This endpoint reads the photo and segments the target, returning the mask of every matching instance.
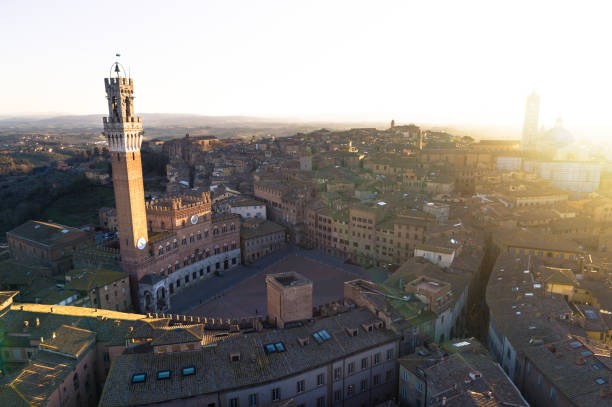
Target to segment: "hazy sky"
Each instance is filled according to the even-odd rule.
[[[389,120],[422,122],[521,125],[526,95],[534,89],[541,95],[541,123],[552,126],[557,116],[562,116],[568,128],[587,125],[612,127],[612,28],[609,2],[515,1],[327,1],[177,1],[46,1],[0,0],[0,76],[1,80],[0,115],[38,112],[103,113],[106,107],[103,83],[117,51],[135,79],[136,111],[350,120]]]

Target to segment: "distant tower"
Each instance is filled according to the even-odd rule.
[[[141,118],[136,116],[133,107],[133,80],[126,77],[120,63],[114,63],[111,73],[110,78],[105,78],[105,86],[108,102],[109,116],[103,118],[104,134],[108,143],[112,163],[113,183],[116,205],[121,257],[123,263],[137,263],[145,253],[148,239],[140,147],[142,142],[143,130]]]
[[[312,150],[310,146],[306,146],[301,152],[300,157],[299,155],[300,170],[303,171],[312,171]]]
[[[393,119],[391,122],[390,128],[393,129],[395,126],[395,122]]]
[[[533,91],[527,98],[525,110],[524,122],[523,127],[521,143],[521,150],[532,148],[535,143],[538,130],[540,99],[539,95]]]

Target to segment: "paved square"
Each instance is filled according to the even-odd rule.
[[[253,316],[257,314],[266,315],[266,298],[265,275],[282,272],[293,271],[298,272],[313,281],[313,305],[315,306],[341,299],[343,295],[343,283],[360,277],[353,274],[331,266],[297,255],[293,254],[270,266],[263,271],[226,292],[223,296],[195,308],[188,315],[218,318],[237,318]]]

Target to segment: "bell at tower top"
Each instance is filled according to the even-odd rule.
[[[109,114],[106,122],[111,123],[137,123],[142,122],[140,118],[136,116],[133,108],[134,96],[133,79],[126,76],[124,67],[119,62],[115,62],[111,67],[110,71],[109,78],[105,78],[105,85],[108,102]]]
[[[113,63],[110,70],[109,75],[110,78],[115,77],[115,78],[124,77],[129,77],[130,76],[125,74],[125,69],[122,64],[121,65],[118,61],[114,63]]]

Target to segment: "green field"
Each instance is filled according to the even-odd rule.
[[[77,227],[86,224],[98,224],[98,212],[99,208],[106,206],[114,207],[114,197],[112,188],[108,187],[94,185],[90,185],[79,191],[72,192],[59,198],[44,210],[42,219],[47,220],[51,219],[55,222],[69,226]]]

